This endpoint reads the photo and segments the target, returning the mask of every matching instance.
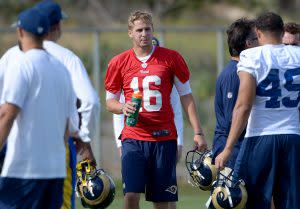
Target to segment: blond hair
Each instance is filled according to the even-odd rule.
[[[137,10],[137,11],[132,12],[128,18],[128,29],[131,30],[133,28],[134,24],[135,21],[140,20],[146,23],[152,24],[151,25],[153,29],[152,14],[149,12],[145,11],[141,11]]]

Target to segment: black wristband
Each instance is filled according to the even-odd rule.
[[[197,135],[204,136],[204,133],[202,132],[198,132],[193,135]]]

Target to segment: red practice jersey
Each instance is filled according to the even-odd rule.
[[[128,50],[114,57],[109,63],[105,81],[105,90],[116,95],[123,90],[126,101],[130,101],[134,91],[139,91],[143,94],[142,105],[138,118],[138,122],[136,126],[132,127],[125,125],[120,139],[130,138],[138,140],[151,141],[160,141],[164,140],[177,139],[177,134],[174,122],[174,116],[170,100],[170,96],[174,81],[175,75],[183,84],[189,80],[190,74],[187,66],[181,55],[176,51],[160,47],[156,47],[151,56],[146,63],[141,62],[136,56],[133,49]]]

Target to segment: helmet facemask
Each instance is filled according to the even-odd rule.
[[[217,174],[217,170],[213,164],[212,163],[212,155],[211,151],[205,150],[207,151],[201,152],[194,150],[192,150],[187,153],[185,163],[190,176],[190,178],[189,182],[194,186],[198,187],[202,190],[206,191],[211,189],[214,181],[216,180]]]
[[[92,166],[88,160],[80,161],[76,166],[77,173],[76,194],[81,200],[82,206],[95,209],[103,209],[107,208],[114,199],[115,193],[115,185],[111,177],[102,169],[97,169],[93,166]]]

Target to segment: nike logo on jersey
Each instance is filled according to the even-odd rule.
[[[148,65],[147,63],[143,63],[142,62],[141,67],[144,69],[140,70],[140,73],[144,74],[149,73],[149,70],[146,70],[146,69]]]
[[[143,63],[141,64],[142,68],[145,68],[143,69],[147,68],[148,64],[147,63]]]

